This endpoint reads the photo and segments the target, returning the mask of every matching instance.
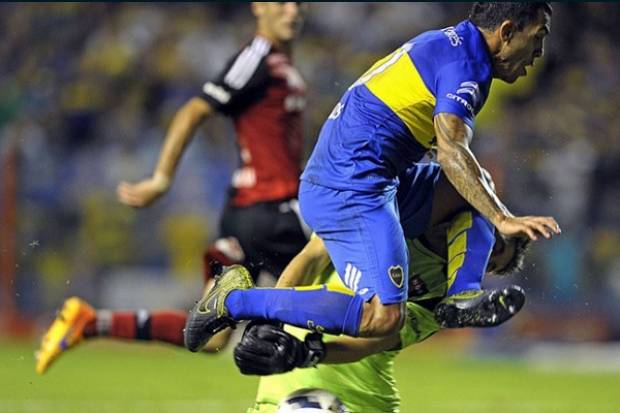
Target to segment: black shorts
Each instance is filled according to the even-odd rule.
[[[246,207],[240,207],[226,206],[220,221],[220,238],[235,237],[244,253],[243,265],[247,267],[255,281],[262,269],[278,277],[290,261],[301,251],[308,241],[309,231],[302,221],[298,211],[298,203],[296,199],[285,201],[265,202]]]

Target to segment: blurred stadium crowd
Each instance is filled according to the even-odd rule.
[[[139,274],[167,285],[195,285],[200,282],[202,248],[215,236],[215,224],[236,162],[232,126],[225,118],[213,119],[198,134],[183,161],[172,191],[149,210],[133,211],[117,203],[114,190],[119,181],[140,179],[152,170],[167,126],[178,107],[222,68],[227,58],[254,33],[249,5],[236,3],[182,4],[1,4],[0,5],[0,145],[3,171],[0,186],[7,186],[11,150],[16,151],[16,258],[11,297],[22,314],[35,319],[59,305],[68,294],[80,294],[96,304],[110,304],[103,291],[111,280]],[[484,167],[490,169],[507,204],[518,214],[543,213],[557,217],[564,234],[534,247],[524,273],[513,278],[528,289],[529,333],[547,338],[582,339],[620,339],[620,184],[620,107],[618,103],[620,51],[615,45],[620,7],[610,4],[554,4],[554,21],[543,64],[512,88],[495,81],[491,99],[479,118],[474,147]],[[304,29],[294,57],[309,86],[306,120],[307,150],[311,149],[320,126],[341,94],[370,64],[421,31],[455,24],[466,16],[468,4],[443,3],[311,3]],[[574,330],[570,320],[583,325]],[[144,282],[135,291],[147,290]]]

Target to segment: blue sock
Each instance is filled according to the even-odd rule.
[[[270,321],[277,321],[303,328],[321,331],[331,334],[344,334],[355,337],[359,335],[359,329],[364,301],[361,296],[340,290],[336,291],[325,285],[311,287],[278,289],[272,288],[259,288],[232,291],[226,298],[225,304],[232,318],[236,320],[264,319]]]
[[[449,287],[447,295],[453,295],[468,290],[480,290],[482,282],[495,241],[494,226],[478,211],[462,213],[456,218],[448,232],[448,253],[449,263],[448,267],[449,277]]]

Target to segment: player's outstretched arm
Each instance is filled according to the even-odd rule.
[[[282,288],[306,285],[309,285],[311,281],[325,270],[331,261],[323,242],[318,236],[314,235],[298,255],[296,255],[286,267],[280,276],[276,285],[277,288]]]
[[[246,329],[242,339],[234,349],[234,360],[242,374],[251,375],[267,375],[284,373],[297,368],[312,367],[319,363],[341,364],[358,361],[370,355],[395,348],[400,345],[400,336],[396,335],[389,337],[370,339],[340,337],[333,341],[323,343],[321,334],[315,333],[308,334],[303,341],[283,330],[281,326],[269,324],[250,324]]]
[[[117,188],[117,198],[122,203],[134,207],[145,207],[150,205],[168,190],[174,177],[178,163],[186,147],[191,140],[197,128],[213,111],[211,105],[202,98],[195,97],[189,100],[184,106],[179,109],[174,117],[163,144],[155,171],[151,177],[135,183],[121,182]]]
[[[549,239],[553,234],[560,234],[560,228],[554,218],[533,216],[519,217],[513,216],[499,199],[490,186],[484,176],[481,168],[475,157],[468,147],[472,137],[472,131],[459,116],[447,113],[438,113],[434,119],[434,123],[437,140],[437,150],[438,160],[447,178],[466,201],[481,213],[486,216],[501,233],[508,236],[525,235],[535,241],[540,234]]]
[[[393,350],[399,347],[401,343],[400,334],[392,334],[394,335],[377,338],[358,338],[342,336],[333,341],[325,343],[326,349],[326,355],[322,362],[328,364],[339,364],[355,362],[371,355],[386,351]]]

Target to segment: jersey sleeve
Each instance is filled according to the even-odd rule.
[[[469,126],[473,129],[475,116],[481,109],[487,97],[490,86],[491,78],[490,70],[488,66],[473,61],[465,60],[459,60],[446,65],[438,72],[435,80],[436,96],[436,105],[432,116],[434,116],[440,113],[448,113],[453,114],[459,117]]]
[[[406,304],[407,311],[405,323],[400,332],[401,348],[423,341],[431,336],[440,329],[440,327],[434,317],[433,313],[427,309],[413,302],[409,301]]]
[[[266,58],[271,47],[269,43],[262,39],[257,38],[228,62],[222,72],[213,80],[206,82],[203,86],[200,96],[210,104],[214,109],[227,115],[232,115],[241,110],[264,92],[267,87],[270,78]]]

